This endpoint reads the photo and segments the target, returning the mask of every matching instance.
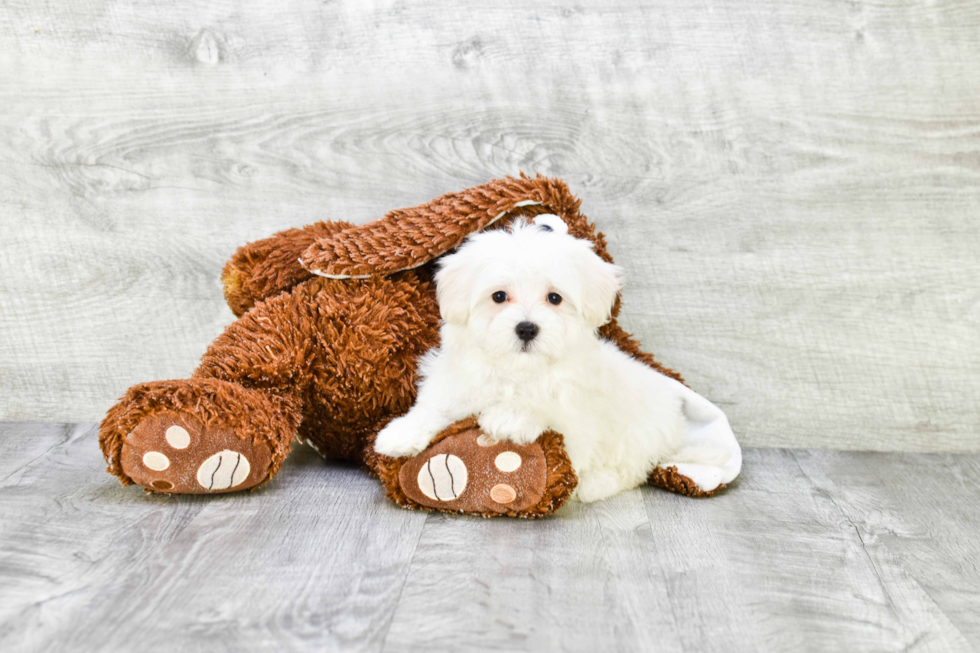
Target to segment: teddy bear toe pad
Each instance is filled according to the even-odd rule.
[[[439,441],[421,454],[405,462],[399,473],[399,484],[408,498],[422,506],[455,512],[478,513],[507,513],[523,511],[537,504],[545,493],[548,477],[545,453],[539,443],[520,445],[505,441],[498,441],[485,437],[478,428],[471,428]]]
[[[266,478],[271,462],[271,453],[267,447],[240,439],[231,428],[208,428],[192,417],[169,411],[148,415],[126,438],[119,457],[123,470],[134,482],[152,492],[176,494],[211,494],[242,490],[256,486]]]
[[[465,490],[468,479],[468,471],[461,459],[451,454],[438,454],[428,459],[420,468],[417,478],[418,488],[427,498],[438,502],[455,500],[460,498]]]

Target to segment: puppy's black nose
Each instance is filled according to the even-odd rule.
[[[535,338],[538,333],[539,328],[536,324],[526,321],[516,324],[515,330],[518,337],[525,342],[529,342]]]

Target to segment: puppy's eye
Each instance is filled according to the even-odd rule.
[[[553,231],[552,227],[546,224],[545,224],[538,225],[542,231],[549,232],[553,232]]]
[[[506,301],[508,297],[506,292],[502,291],[497,291],[492,294],[492,298],[495,303],[502,303]]]
[[[554,305],[559,305],[562,301],[562,297],[556,293],[552,292],[547,295],[548,302]]]

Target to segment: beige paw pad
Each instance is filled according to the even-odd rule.
[[[494,461],[495,466],[502,472],[512,472],[516,470],[521,466],[522,462],[520,455],[512,451],[506,451],[499,454]]]
[[[168,428],[165,434],[165,438],[168,444],[175,449],[184,449],[188,447],[190,443],[190,436],[187,430],[178,425],[173,425]]]
[[[468,476],[467,467],[459,457],[449,454],[439,454],[428,460],[419,471],[417,480],[419,489],[426,497],[439,501],[451,501],[461,496],[466,487]]]
[[[493,438],[481,433],[476,440],[477,444],[482,447],[490,447],[496,445],[499,441]]]
[[[244,482],[249,475],[251,469],[249,462],[245,456],[238,452],[229,450],[224,450],[208,458],[199,468],[197,474],[197,481],[199,485],[207,490],[225,490],[236,486]]]
[[[156,471],[162,471],[167,469],[170,465],[170,461],[166,455],[162,453],[154,451],[146,452],[142,459],[145,466],[150,469]]]
[[[514,501],[517,496],[516,490],[511,486],[507,484],[497,484],[490,489],[490,498],[497,503],[502,504],[508,504]]]

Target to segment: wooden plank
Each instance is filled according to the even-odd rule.
[[[881,493],[893,493],[891,502],[908,501],[905,513],[880,518],[858,530],[842,511],[840,500],[828,494],[798,465],[795,451],[748,450],[744,476],[727,494],[700,502],[645,488],[594,506],[572,505],[561,517],[539,524],[499,524],[431,516],[425,526],[384,650],[642,650],[771,651],[802,650],[897,650],[968,651],[976,647],[977,616],[965,609],[980,593],[970,574],[957,583],[953,616],[904,570],[910,564],[925,572],[932,563],[925,539],[917,552],[925,561],[887,554],[867,544],[907,526],[909,519],[928,519],[930,487],[905,483],[899,471],[918,457],[877,455],[873,459],[879,475],[894,479]],[[965,534],[976,530],[975,513],[968,512],[980,496],[976,485],[962,484],[971,501],[956,509],[951,530]],[[823,471],[861,454],[801,452]],[[977,545],[945,548],[952,558],[939,563],[953,570],[968,563]],[[946,463],[949,473],[969,474],[978,458],[949,456]],[[642,500],[646,515],[636,509]]]
[[[871,543],[891,532],[902,532],[911,519],[928,518],[930,487],[908,484],[900,473],[902,457],[877,453],[872,459],[880,477],[891,476],[910,502],[903,514],[892,514],[860,529],[846,515],[853,507],[823,487],[798,462],[797,455],[807,457],[813,467],[826,474],[838,460],[850,460],[864,454],[754,449],[746,460],[745,473],[732,491],[694,510],[677,496],[645,493],[656,546],[652,552],[668,580],[673,610],[685,628],[687,650],[876,650],[969,651],[977,645],[905,570],[908,565],[921,566],[924,561],[891,555]],[[976,456],[950,457],[950,469],[967,470],[977,463]],[[976,531],[975,518],[962,516],[955,528]],[[977,621],[973,614],[962,621]],[[973,503],[979,497],[974,486]]]
[[[148,496],[138,489],[121,487],[104,469],[91,426],[73,428],[68,443],[61,443],[63,428],[38,426],[35,437],[56,446],[0,483],[0,587],[0,649],[24,651],[65,650],[379,650],[384,626],[393,611],[425,519],[422,514],[400,510],[385,500],[378,484],[359,469],[328,467],[307,447],[295,452],[275,482],[256,492],[208,498]],[[10,430],[0,426],[0,445],[6,449]]]
[[[0,441],[0,481],[6,480],[27,466],[44,457],[53,449],[65,445],[72,437],[76,427],[66,424],[52,424],[0,422],[0,433],[3,437]]]
[[[0,419],[94,421],[134,382],[185,376],[232,315],[223,305],[218,271],[237,244],[329,216],[361,222],[445,192],[522,170],[566,177],[629,274],[624,321],[656,353],[727,410],[745,445],[929,451],[980,451],[980,285],[980,229],[980,103],[978,99],[980,0],[912,6],[898,1],[850,4],[719,1],[710,7],[680,3],[457,2],[458,14],[434,2],[311,3],[295,0],[241,9],[229,2],[157,6],[120,0],[85,0],[50,11],[34,1],[14,0],[0,12]]]
[[[294,452],[279,477],[259,492],[212,497],[160,497],[121,487],[104,470],[92,426],[0,423],[0,514],[0,650],[257,650],[470,651],[608,650],[723,651],[971,651],[980,647],[977,509],[980,505],[980,455],[887,454],[748,449],[744,474],[726,493],[708,500],[691,500],[647,487],[592,505],[570,504],[552,518],[538,521],[486,520],[400,510],[384,498],[377,483],[360,470],[326,465],[307,448]]]
[[[385,652],[420,650],[449,651],[495,650],[506,651],[650,650],[683,651],[682,641],[659,570],[646,562],[645,548],[650,538],[650,526],[644,511],[641,491],[633,491],[596,505],[568,504],[555,518],[540,522],[465,519],[432,515],[428,519],[385,644]]]
[[[977,516],[980,512],[980,457],[941,455],[891,455],[883,465],[882,456],[825,451],[796,451],[794,457],[822,496],[833,503],[857,534],[891,595],[913,600],[940,609],[975,650],[980,648],[980,621],[977,616],[980,599],[980,570],[975,563],[980,557]],[[916,614],[902,615],[912,625],[918,621]]]

